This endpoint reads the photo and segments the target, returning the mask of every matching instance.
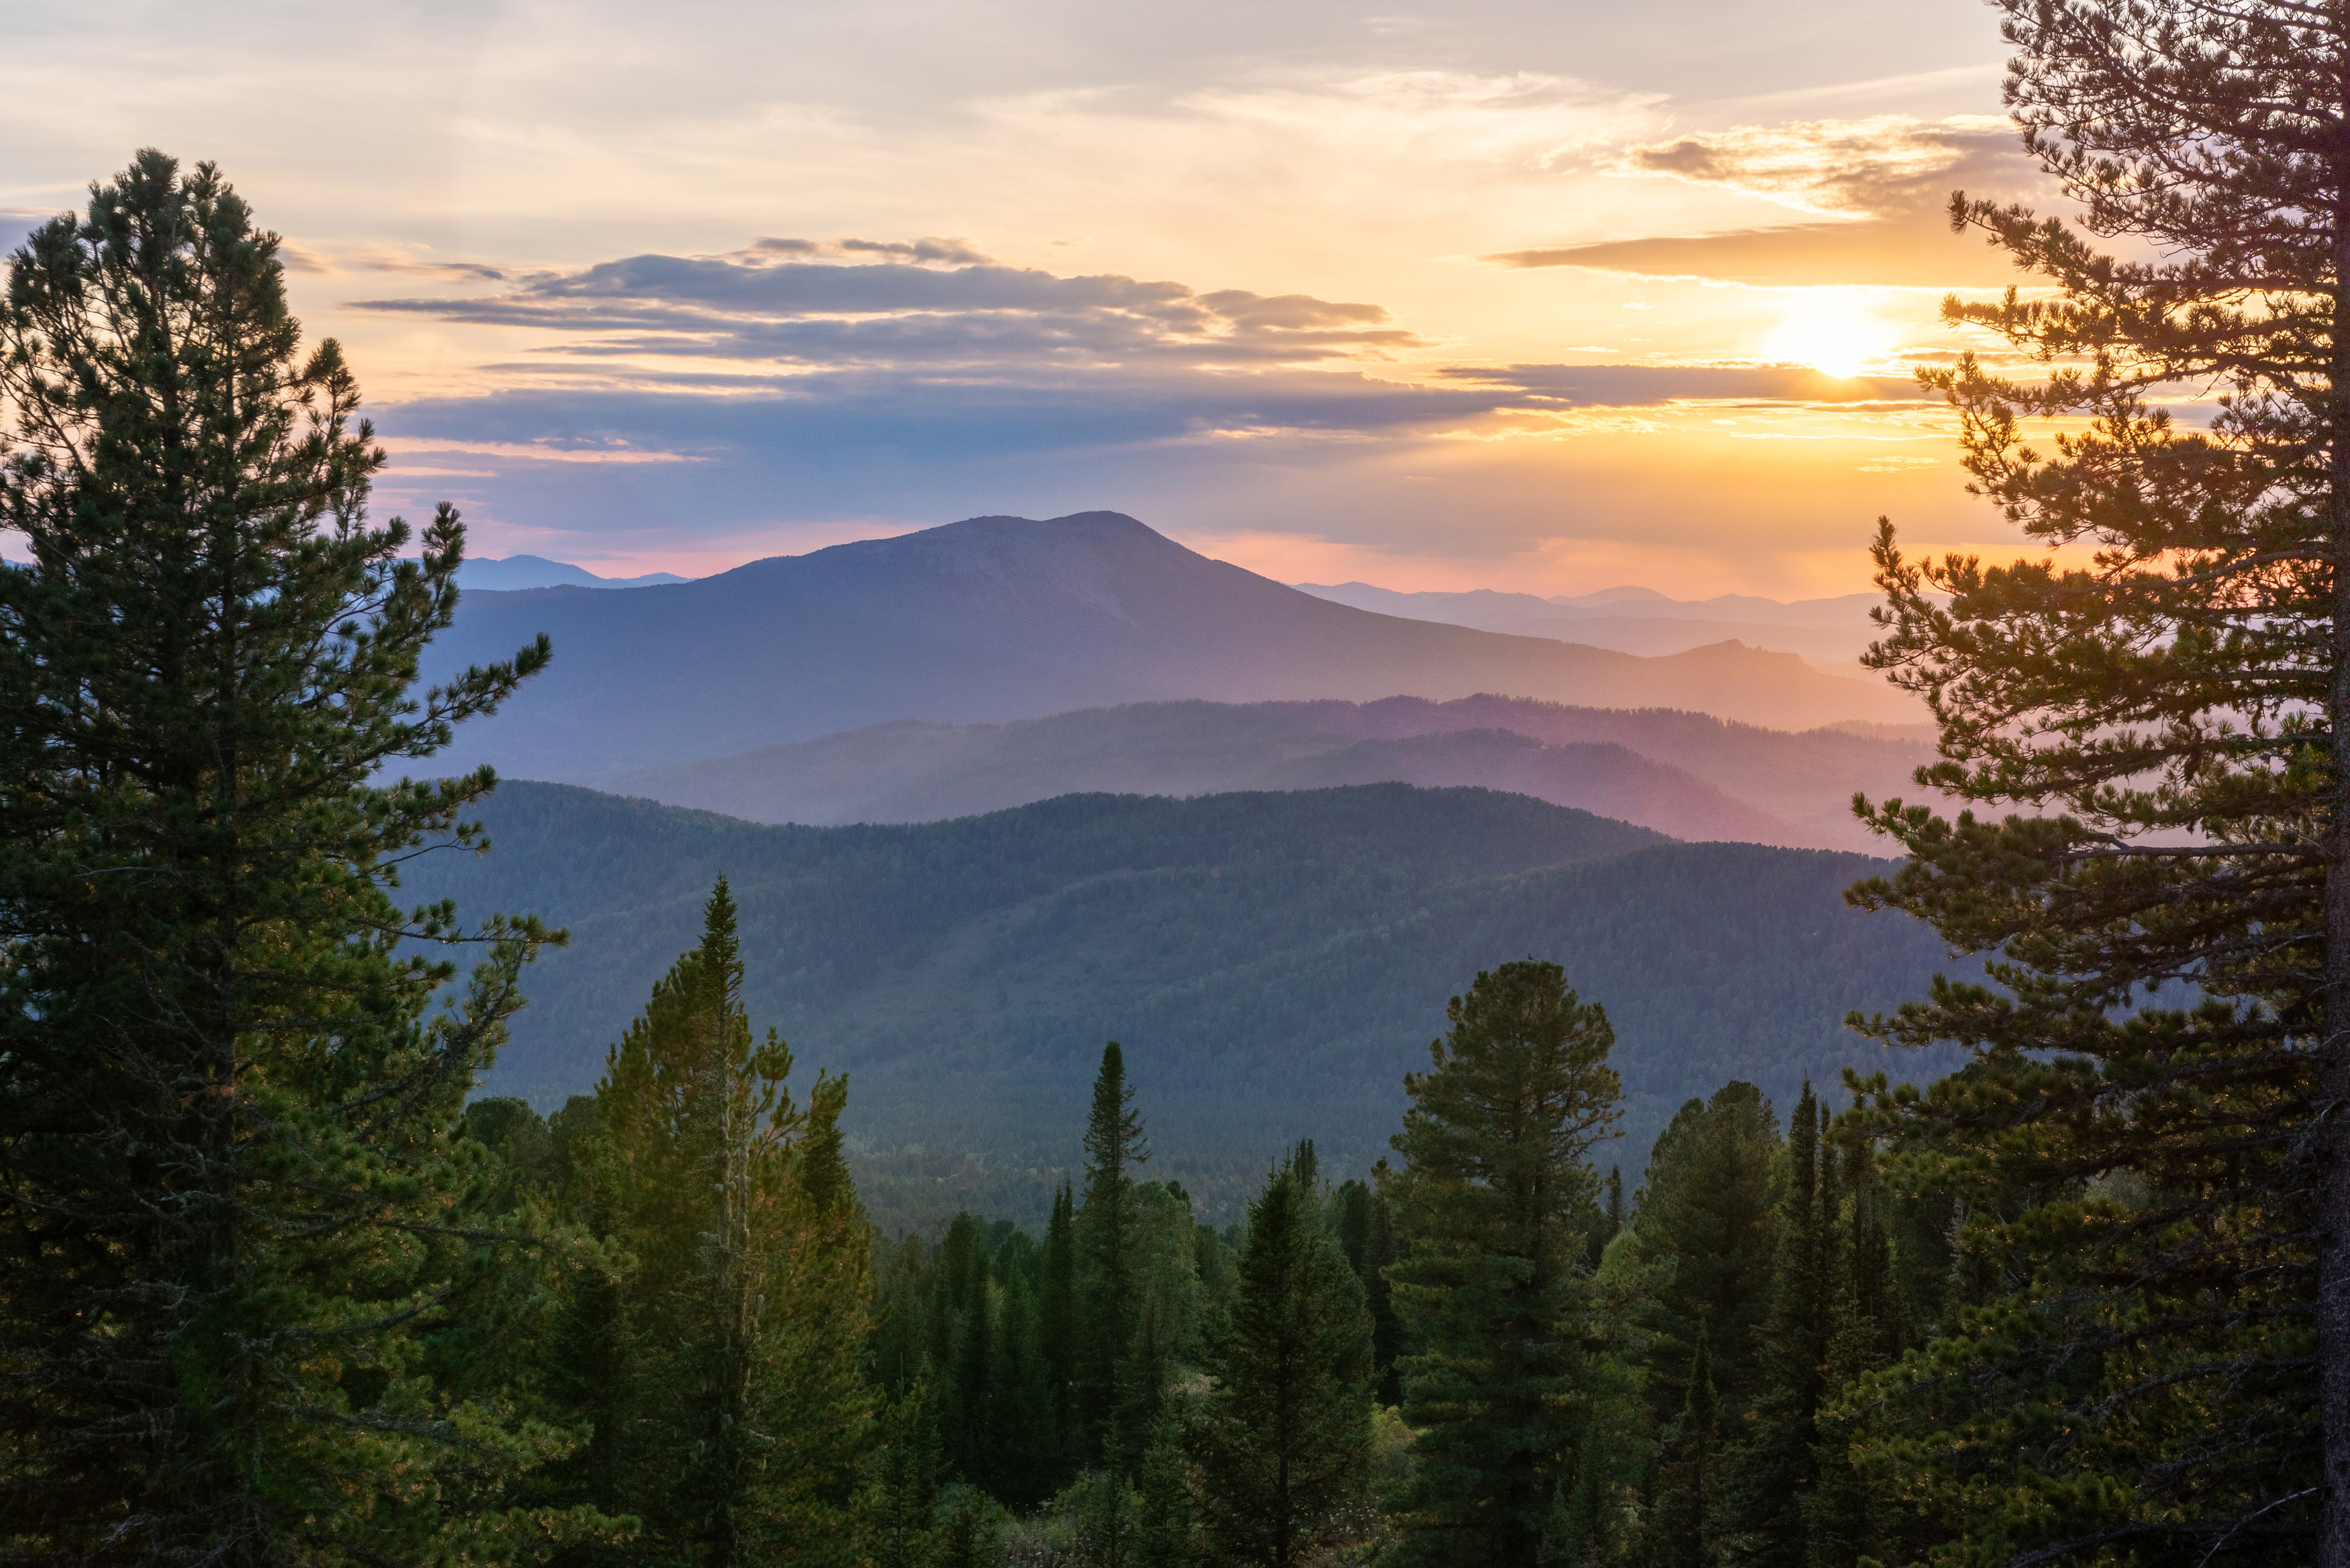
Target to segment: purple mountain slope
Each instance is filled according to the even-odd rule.
[[[552,635],[556,663],[494,719],[466,726],[446,763],[490,761],[509,775],[603,784],[628,771],[904,719],[969,722],[1031,717],[1092,706],[1162,699],[1454,698],[1487,691],[1595,706],[1694,708],[1786,728],[1854,720],[1901,722],[1917,717],[1910,699],[1878,685],[1818,673],[1795,658],[1728,643],[1657,659],[1376,614],[1324,600],[1189,550],[1118,513],[1088,513],[1043,522],[997,516],[762,562],[695,582],[616,593],[571,588],[466,595],[454,628],[434,644],[427,677],[507,655],[540,630]]]
[[[1401,697],[1375,702],[1140,703],[1009,722],[959,725],[908,722],[628,773],[611,781],[613,790],[761,822],[917,822],[982,814],[1078,791],[1180,795],[1383,782],[1484,785],[1586,809],[1681,837],[1882,851],[1849,815],[1852,794],[1917,795],[1908,775],[1931,753],[1915,742],[1823,730],[1794,735],[1674,711],[1601,711],[1518,699],[1476,697],[1445,703]]]

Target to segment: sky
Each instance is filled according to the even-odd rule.
[[[1285,580],[1575,594],[1632,582],[1689,597],[1734,591],[1789,597],[1866,589],[1874,519],[1889,514],[1912,548],[2018,554],[2020,538],[1963,488],[1950,420],[1912,373],[1982,342],[1939,324],[1940,299],[2031,281],[1940,216],[1953,187],[2064,211],[2002,117],[1997,14],[1974,0],[1208,0],[1160,9],[1045,0],[370,4],[0,3],[0,236],[68,206],[142,145],[217,163],[279,235],[305,329],[345,345],[392,462],[376,492],[379,515],[459,504],[477,555],[541,554],[610,575],[688,573],[973,516],[1122,510],[1193,547]]]

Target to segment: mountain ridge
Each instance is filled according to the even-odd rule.
[[[1399,697],[1372,703],[1136,703],[991,724],[951,725],[902,721],[800,742],[627,773],[611,781],[618,791],[765,823],[904,823],[971,815],[1077,791],[1192,795],[1240,790],[1383,782],[1493,786],[1627,820],[1677,836],[1874,852],[1882,847],[1850,815],[1851,795],[1921,797],[1909,776],[1934,753],[1910,739],[1827,730],[1792,734],[1675,711],[1597,711],[1482,694],[1445,702]],[[1431,740],[1481,733],[1513,736],[1515,744]],[[1382,751],[1375,742],[1419,742]]]
[[[1379,615],[1329,602],[1185,548],[1123,514],[1088,513],[1043,521],[996,516],[752,563],[704,579],[617,593],[560,588],[467,595],[428,657],[427,679],[506,656],[541,630],[553,637],[555,661],[494,717],[469,725],[449,754],[453,763],[492,763],[506,774],[595,784],[636,768],[801,740],[896,719],[992,722],[1128,701],[1194,698],[1227,701],[1459,697],[1484,690],[1605,706],[1702,706],[1728,716],[1800,728],[1845,719],[1897,722],[1915,717],[1914,701],[1891,690],[1815,671],[1797,658],[1724,643],[1652,660],[1594,648]]]

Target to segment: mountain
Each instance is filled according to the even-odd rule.
[[[670,573],[653,573],[628,578],[605,578],[575,565],[526,554],[503,558],[468,559],[459,568],[460,589],[471,591],[507,591],[562,586],[614,589],[682,583],[691,580]]]
[[[1297,584],[1305,593],[1375,612],[1519,635],[1545,637],[1654,657],[1734,639],[1759,649],[1793,653],[1824,665],[1842,667],[1856,659],[1877,636],[1868,612],[1883,602],[1880,595],[1863,594],[1788,602],[1736,594],[1693,601],[1676,600],[1645,587],[1619,587],[1573,597],[1549,597],[1492,590],[1407,593],[1352,581],[1343,585]]]
[[[428,855],[407,868],[404,898],[453,898],[465,915],[526,909],[570,929],[570,948],[546,954],[525,979],[530,1002],[484,1087],[552,1107],[595,1082],[605,1052],[697,929],[712,879],[725,872],[740,906],[747,1003],[755,1026],[779,1025],[803,1066],[850,1074],[849,1127],[877,1207],[916,1217],[983,1200],[991,1212],[1040,1210],[1054,1174],[1075,1162],[1087,1087],[1104,1039],[1122,1041],[1164,1170],[1227,1216],[1284,1141],[1315,1137],[1329,1168],[1360,1169],[1383,1151],[1402,1108],[1400,1081],[1443,1027],[1443,1005],[1484,966],[1530,953],[1556,959],[1614,1021],[1627,1108],[1623,1159],[1634,1167],[1680,1100],[1744,1076],[1788,1104],[1804,1075],[1832,1085],[1841,1064],[1939,1072],[1940,1058],[1885,1055],[1840,1027],[1848,1008],[1878,1009],[1920,992],[1942,951],[1931,930],[1904,918],[1847,909],[1840,889],[1887,864],[1854,856],[1731,845],[1682,845],[1625,824],[1493,791],[1387,785],[1176,799],[1087,794],[952,822],[911,826],[773,827],[553,784],[506,784],[483,810],[495,846],[488,856]]]
[[[1385,782],[1494,787],[1638,824],[1673,836],[1867,851],[1882,846],[1850,816],[1852,794],[1923,799],[1909,777],[1933,753],[1906,739],[1823,730],[1794,735],[1673,711],[1604,711],[1517,699],[1479,697],[1441,703],[1403,697],[1373,703],[1140,703],[995,724],[956,725],[899,722],[827,737],[622,774],[610,785],[619,792],[761,822],[817,824],[923,822],[988,812],[1083,790],[1178,795]]]
[[[469,595],[429,654],[428,679],[510,653],[541,630],[553,637],[555,663],[494,719],[467,725],[449,760],[493,763],[508,774],[589,784],[658,763],[736,752],[904,718],[962,722],[1034,717],[1090,706],[1173,698],[1370,700],[1400,693],[1446,699],[1488,691],[1599,706],[1700,708],[1754,722],[1797,728],[1848,720],[1907,722],[1920,716],[1912,699],[1881,685],[1817,673],[1796,658],[1726,643],[1659,659],[1379,615],[1329,602],[1192,552],[1117,513],[1088,513],[1044,522],[996,516],[756,563],[700,581],[613,594],[563,587]]]

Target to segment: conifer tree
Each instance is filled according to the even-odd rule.
[[[1056,1490],[1061,1460],[1054,1387],[1040,1335],[1035,1293],[1024,1274],[1014,1269],[1003,1274],[998,1346],[991,1362],[998,1383],[988,1441],[996,1495],[1014,1508],[1032,1508]]]
[[[1139,1469],[1135,1548],[1136,1568],[1192,1568],[1200,1560],[1196,1511],[1191,1490],[1190,1469],[1182,1449],[1179,1423],[1163,1415],[1154,1428]]]
[[[1998,0],[2014,52],[2005,91],[2027,147],[2082,214],[2077,223],[1956,196],[1951,212],[2034,274],[2033,294],[1945,306],[1949,319],[2004,339],[2029,377],[1970,359],[1928,377],[1955,409],[1974,486],[2036,543],[2073,554],[1990,567],[1975,557],[1910,560],[1883,527],[1875,554],[1888,607],[1872,664],[1931,704],[1943,759],[1921,776],[1962,800],[2031,813],[1996,820],[1879,802],[1868,818],[1902,842],[1909,865],[1856,897],[1928,918],[1958,950],[1995,953],[1994,987],[1951,981],[1873,1028],[1894,1042],[1957,1041],[1973,1053],[1960,1074],[1882,1103],[1907,1190],[1948,1192],[1966,1215],[1962,1267],[1999,1289],[1956,1316],[1918,1372],[1882,1380],[1912,1392],[1918,1435],[1877,1451],[1951,1562],[2068,1551],[2228,1563],[2311,1553],[2328,1568],[2350,1568],[2350,1119],[2319,1113],[2350,1094],[2350,14],[2329,0]],[[2196,388],[2220,395],[2209,421],[2175,420],[2158,402]]]
[[[1835,1218],[1833,1171],[1824,1185],[1822,1165],[1825,1111],[1806,1079],[1789,1128],[1786,1182],[1778,1207],[1767,1313],[1758,1340],[1755,1420],[1752,1437],[1742,1449],[1729,1457],[1729,1503],[1746,1544],[1745,1560],[1761,1568],[1803,1568],[1805,1559],[1803,1504],[1818,1474],[1814,1451],[1831,1324],[1835,1247],[1824,1244]]]
[[[1712,1378],[1710,1337],[1701,1323],[1693,1344],[1679,1419],[1665,1448],[1655,1501],[1646,1527],[1648,1568],[1707,1568],[1715,1561],[1716,1504],[1721,1407]]]
[[[935,1403],[927,1382],[917,1382],[883,1413],[881,1438],[868,1456],[869,1484],[860,1514],[865,1558],[876,1568],[933,1568],[938,1542],[932,1519],[941,1490],[939,1474],[941,1467]]]
[[[1370,1443],[1371,1327],[1361,1285],[1322,1220],[1310,1145],[1302,1145],[1251,1206],[1233,1312],[1212,1337],[1205,1366],[1211,1380],[1187,1442],[1200,1473],[1201,1526],[1217,1561],[1285,1568],[1298,1561],[1312,1535],[1360,1486]]]
[[[756,1043],[740,998],[743,977],[733,901],[723,877],[707,902],[702,945],[680,959],[609,1056],[598,1090],[600,1149],[615,1234],[635,1259],[621,1292],[631,1386],[621,1441],[631,1478],[627,1501],[647,1524],[641,1551],[719,1565],[752,1561],[788,1539],[808,1547],[848,1505],[866,1414],[859,1374],[868,1245],[853,1199],[829,1167],[845,1085],[821,1075],[804,1110],[785,1088],[792,1054],[774,1031]]]
[[[1138,1208],[1133,1170],[1149,1158],[1132,1090],[1127,1083],[1119,1044],[1111,1041],[1103,1053],[1084,1144],[1087,1158],[1085,1199],[1075,1216],[1076,1323],[1075,1376],[1080,1439],[1089,1461],[1113,1459],[1121,1370],[1133,1347],[1138,1321]]]
[[[1397,1256],[1391,1210],[1384,1195],[1358,1179],[1350,1179],[1340,1188],[1339,1241],[1363,1287],[1373,1326],[1373,1355],[1377,1381],[1374,1397],[1380,1405],[1393,1406],[1401,1397],[1395,1364],[1399,1352],[1400,1326],[1394,1311],[1387,1271]]]
[[[1734,1080],[1705,1102],[1688,1101],[1658,1141],[1634,1220],[1648,1249],[1674,1262],[1670,1276],[1654,1303],[1648,1325],[1655,1337],[1648,1355],[1659,1390],[1672,1391],[1659,1419],[1677,1407],[1700,1325],[1709,1338],[1712,1381],[1728,1408],[1742,1416],[1753,1393],[1756,1333],[1767,1309],[1773,1243],[1769,1178],[1778,1140],[1772,1109],[1756,1086]]]
[[[1056,1457],[1052,1474],[1055,1490],[1076,1471],[1083,1450],[1077,1422],[1076,1361],[1079,1320],[1074,1194],[1066,1180],[1055,1193],[1041,1262],[1038,1309],[1039,1334],[1052,1391]]]
[[[1393,1144],[1407,1164],[1384,1179],[1404,1256],[1388,1270],[1399,1317],[1421,1353],[1402,1357],[1405,1419],[1416,1431],[1412,1480],[1397,1516],[1397,1562],[1407,1564],[1532,1562],[1539,1550],[1574,1433],[1571,1409],[1588,1299],[1580,1220],[1597,1185],[1583,1156],[1614,1127],[1619,1087],[1606,1060],[1613,1037],[1602,1009],[1575,996],[1557,964],[1525,959],[1481,974],[1467,994],[1451,1001],[1449,1035],[1431,1045],[1432,1071],[1406,1077],[1412,1102]]]
[[[526,919],[462,930],[448,906],[408,913],[394,903],[399,862],[431,842],[485,843],[461,817],[494,783],[488,769],[432,784],[403,776],[546,662],[546,640],[420,691],[419,654],[453,616],[464,531],[445,504],[422,532],[366,521],[369,484],[385,462],[336,343],[304,352],[277,248],[218,170],[148,151],[14,253],[0,316],[0,530],[24,538],[30,562],[0,566],[0,1549],[19,1561],[216,1564],[498,1554],[515,1475],[560,1442],[518,1419],[515,1340],[546,1302],[528,1269],[568,1244],[525,1203],[498,1213],[484,1146],[455,1136],[463,1103],[518,1004],[521,966],[550,934]],[[461,941],[486,954],[452,1012],[432,1011]]]

